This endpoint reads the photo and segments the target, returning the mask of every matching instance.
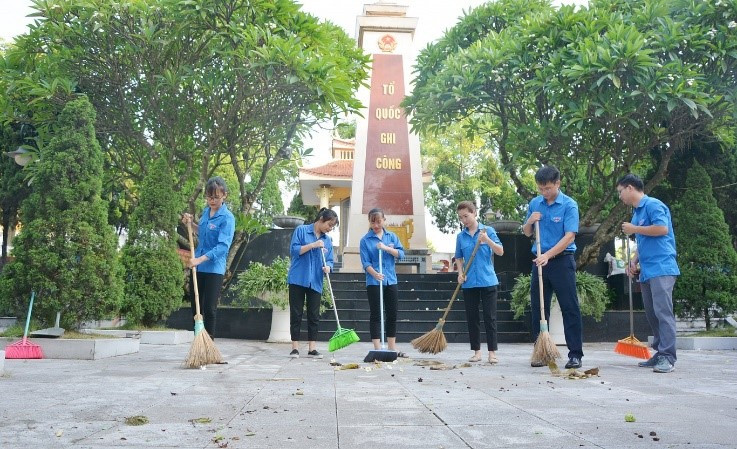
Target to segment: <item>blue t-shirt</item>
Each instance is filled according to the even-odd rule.
[[[397,278],[395,268],[395,257],[384,251],[382,255],[382,270],[379,269],[379,251],[376,246],[381,242],[387,246],[398,250],[398,259],[404,258],[404,249],[397,235],[384,229],[382,238],[380,240],[373,230],[369,230],[362,238],[360,242],[360,257],[363,269],[366,271],[366,285],[380,285],[378,281],[365,270],[371,265],[378,272],[383,272],[384,276],[384,280],[383,285],[393,285],[397,284]]]
[[[322,293],[323,281],[324,274],[322,270],[323,264],[323,259],[320,253],[321,248],[314,248],[300,255],[300,248],[305,245],[312,243],[318,240],[315,234],[313,224],[305,224],[297,227],[293,233],[290,246],[290,251],[291,261],[288,276],[287,283],[309,288],[319,293]],[[332,240],[327,234],[323,233],[319,238],[324,242],[325,256],[327,264],[332,270],[334,261]]]
[[[204,209],[200,218],[198,232],[198,245],[195,252],[196,258],[206,254],[209,260],[204,262],[197,266],[197,271],[202,272],[220,274],[224,274],[226,270],[226,266],[227,256],[233,239],[235,228],[235,218],[226,205],[223,203],[211,218],[209,206]]]
[[[543,215],[540,220],[541,248],[541,252],[544,253],[554,247],[564,236],[566,232],[570,232],[577,233],[579,226],[579,213],[576,201],[560,191],[552,204],[548,204],[541,194],[530,201],[525,222],[527,221],[533,212],[539,212]],[[565,251],[576,251],[575,239],[565,249]],[[538,251],[534,242],[532,248],[532,253],[536,255]],[[533,237],[535,236],[533,226]]]
[[[664,226],[668,227],[668,234],[661,236],[647,236],[636,233],[637,251],[641,269],[640,282],[645,282],[653,277],[671,275],[676,276],[680,274],[676,259],[676,247],[670,211],[662,201],[645,195],[634,209],[631,223],[637,226]]]
[[[479,247],[473,261],[470,266],[466,275],[466,280],[462,285],[463,288],[487,287],[499,285],[499,282],[494,269],[492,256],[493,252],[492,248],[486,243],[482,242]],[[464,269],[470,258],[474,247],[480,235],[480,230],[485,228],[489,237],[497,244],[502,245],[496,232],[493,227],[479,223],[478,228],[473,237],[469,232],[467,227],[457,235],[455,257],[464,259]]]

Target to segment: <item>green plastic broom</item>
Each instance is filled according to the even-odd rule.
[[[337,325],[337,330],[331,338],[330,337],[328,351],[332,352],[346,347],[353,343],[360,341],[359,337],[354,330],[341,327],[339,321],[335,299],[330,280],[330,276],[326,273],[327,281],[336,321]],[[323,250],[320,248],[319,250],[322,256],[323,262],[323,266],[327,266],[327,264]]]

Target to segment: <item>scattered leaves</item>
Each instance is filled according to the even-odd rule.
[[[126,417],[125,420],[126,425],[134,426],[138,426],[142,425],[147,424],[149,423],[149,419],[145,416],[139,415],[136,416]]]

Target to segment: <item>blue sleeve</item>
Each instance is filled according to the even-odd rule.
[[[209,260],[224,260],[226,258],[232,242],[234,234],[235,222],[234,218],[231,214],[227,214],[226,219],[218,234],[218,240],[215,246],[209,251],[206,254]]]
[[[668,219],[666,211],[666,206],[661,202],[650,201],[647,205],[646,211],[651,225],[660,226],[668,226]]]
[[[360,257],[362,265],[364,272],[371,264],[368,243],[366,237],[363,237],[360,242]]]
[[[328,236],[326,234],[326,243],[327,253],[325,254],[326,258],[326,262],[332,273],[334,266],[334,255],[332,239]]]
[[[461,246],[460,241],[461,237],[461,233],[460,232],[457,236],[456,241],[455,253],[454,257],[457,259],[463,259],[462,249]]]
[[[293,233],[290,246],[290,254],[292,259],[300,258],[300,248],[307,242],[304,242],[304,230],[303,226],[298,226]]]
[[[579,229],[579,212],[577,204],[572,200],[566,208],[564,222],[564,232],[570,232],[577,233]]]
[[[487,233],[489,233],[489,237],[497,244],[503,247],[503,246],[494,228],[492,227],[487,227]]]
[[[400,260],[404,258],[405,256],[404,248],[403,247],[401,241],[396,234],[393,234],[394,246],[395,244],[394,248],[398,250],[398,254],[396,259]]]

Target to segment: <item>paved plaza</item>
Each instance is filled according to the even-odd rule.
[[[586,344],[583,370],[598,367],[600,376],[574,380],[553,375],[549,369],[529,367],[530,344],[505,344],[500,347],[498,365],[464,364],[471,353],[465,344],[454,344],[438,356],[422,356],[406,344],[401,347],[412,357],[393,364],[374,365],[361,363],[370,346],[361,342],[335,353],[336,363],[360,362],[360,369],[337,370],[323,342],[318,346],[326,352],[324,359],[288,358],[289,345],[219,339],[217,345],[229,363],[197,371],[180,368],[190,345],[142,345],[138,354],[91,361],[59,360],[6,360],[4,376],[0,378],[0,448],[217,448],[448,448],[737,448],[737,354],[733,351],[680,351],[676,372],[661,375],[635,366],[638,360],[614,354],[611,344]],[[144,416],[148,422],[137,426],[126,424],[126,418]],[[432,362],[442,362],[445,370],[430,369]],[[635,422],[625,422],[626,414],[634,415]]]

